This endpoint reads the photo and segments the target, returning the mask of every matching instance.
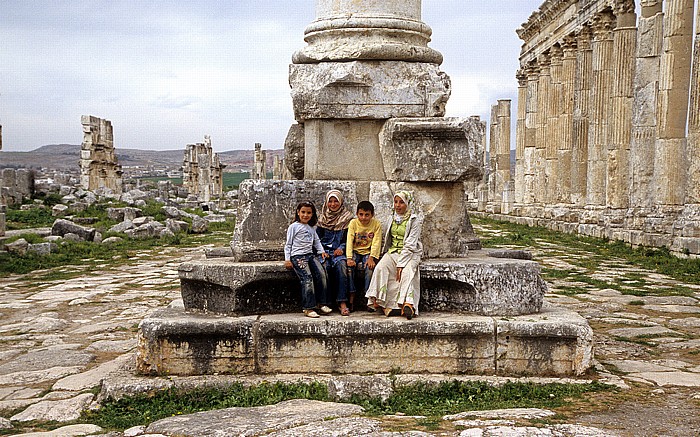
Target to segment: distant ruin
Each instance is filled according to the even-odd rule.
[[[100,189],[107,189],[118,195],[122,193],[122,168],[118,163],[113,142],[113,133],[111,121],[92,116],[82,115],[81,120],[83,127],[83,141],[81,146],[80,167],[80,181],[82,188],[92,191]]]
[[[205,135],[204,143],[188,144],[185,150],[182,169],[183,171],[183,187],[187,189],[190,196],[195,197],[197,201],[204,202],[208,202],[215,198],[220,198],[223,194],[223,170],[226,166],[220,162],[218,154],[214,153],[211,144],[211,139],[209,135]]]
[[[505,209],[499,189],[490,193],[488,204],[479,207],[488,212],[510,214],[502,218],[593,236],[621,240],[637,245],[664,246],[678,253],[700,255],[700,24],[694,8],[695,0],[641,0],[641,16],[637,17],[634,0],[546,0],[517,32],[523,43],[517,77],[519,84],[516,130],[516,159],[513,200]],[[693,44],[694,19],[696,32]]]

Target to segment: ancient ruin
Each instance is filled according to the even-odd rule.
[[[194,199],[199,202],[208,202],[223,195],[223,170],[226,166],[221,163],[218,154],[214,153],[211,144],[211,139],[209,135],[205,135],[204,143],[188,144],[185,149],[182,168],[183,174],[183,186]]]
[[[580,375],[592,364],[592,332],[586,321],[576,314],[542,303],[546,285],[539,275],[539,265],[522,252],[484,252],[466,213],[465,184],[482,180],[485,126],[478,118],[443,117],[451,86],[449,77],[438,68],[443,56],[427,46],[432,31],[421,19],[421,0],[359,1],[318,0],[316,20],[305,29],[306,47],[294,54],[290,74],[295,120],[285,143],[290,173],[304,180],[248,180],[240,184],[238,218],[232,244],[233,257],[187,262],[179,267],[184,308],[170,308],[151,315],[140,324],[138,368],[142,373],[180,375],[220,373],[386,373],[397,367],[419,373],[530,374]],[[377,317],[356,311],[350,318],[332,316],[318,320],[299,316],[299,283],[292,271],[284,269],[282,259],[286,228],[299,201],[310,199],[320,205],[326,190],[340,188],[351,208],[360,200],[371,200],[381,221],[391,213],[392,193],[399,189],[413,190],[424,218],[422,239],[425,254],[421,266],[421,316],[409,322],[404,319]],[[506,103],[502,123],[506,124]]]
[[[502,218],[564,231],[625,241],[634,245],[665,246],[678,253],[700,255],[700,27],[693,0],[642,0],[640,15],[636,14],[634,0],[547,0],[517,32],[523,43],[517,77],[519,84],[516,136],[516,160],[513,203],[507,211],[500,208],[504,197],[495,191],[491,193],[488,206],[482,204],[481,209],[510,215]],[[692,38],[695,20],[695,44]]]
[[[83,128],[83,141],[81,146],[80,169],[80,182],[82,187],[87,190],[94,191],[101,189],[106,189],[117,195],[122,193],[122,170],[118,162],[113,142],[113,133],[111,121],[91,116],[83,115],[81,121]]]
[[[253,166],[251,170],[250,179],[257,180],[263,180],[267,178],[267,171],[266,167],[267,158],[266,151],[262,150],[262,145],[259,143],[255,143],[255,147],[254,158]]]

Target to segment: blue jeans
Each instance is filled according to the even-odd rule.
[[[326,273],[318,257],[312,254],[300,255],[291,257],[292,266],[301,283],[302,306],[304,310],[316,308],[317,305],[328,305],[327,292],[327,278]]]
[[[371,254],[363,255],[357,253],[353,253],[353,259],[356,263],[356,267],[349,268],[351,272],[352,277],[351,282],[352,280],[353,285],[359,283],[362,278],[363,280],[363,288],[356,290],[360,292],[360,296],[364,296],[365,293],[369,286],[374,270],[366,267],[366,264]]]
[[[348,292],[354,292],[354,285],[352,284],[347,265],[347,260],[345,255],[339,255],[337,256],[331,254],[324,262],[329,281],[330,287],[336,290],[336,301],[339,303],[348,301]]]

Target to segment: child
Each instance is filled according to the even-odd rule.
[[[297,205],[294,221],[288,226],[286,243],[284,247],[285,259],[285,268],[294,270],[301,282],[303,314],[314,319],[320,316],[314,309],[320,304],[319,310],[323,315],[328,314],[332,311],[327,305],[327,280],[326,273],[320,261],[314,253],[314,248],[325,260],[328,256],[324,251],[320,241],[313,227],[318,222],[317,213],[315,207],[311,202],[302,202]]]
[[[343,197],[340,190],[328,190],[318,223],[317,232],[323,247],[328,256],[325,264],[330,286],[337,291],[336,298],[342,316],[349,316],[349,308],[347,307],[348,293],[355,290],[349,280],[348,270],[346,261],[345,250],[348,226],[353,217],[351,212],[346,209],[343,203]]]
[[[360,201],[357,206],[356,217],[349,223],[346,248],[347,264],[351,269],[353,282],[357,283],[363,274],[364,282],[360,290],[361,295],[364,296],[371,280],[374,268],[380,256],[382,236],[381,235],[381,226],[380,221],[374,218],[374,207],[372,203],[368,201]],[[354,302],[354,293],[350,293],[350,300],[351,307]]]

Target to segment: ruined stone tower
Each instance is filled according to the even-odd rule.
[[[83,127],[83,139],[80,162],[81,173],[80,178],[81,185],[84,189],[93,191],[103,188],[108,189],[114,194],[122,194],[122,169],[118,163],[113,142],[113,134],[111,121],[92,116],[82,115],[81,120]]]

